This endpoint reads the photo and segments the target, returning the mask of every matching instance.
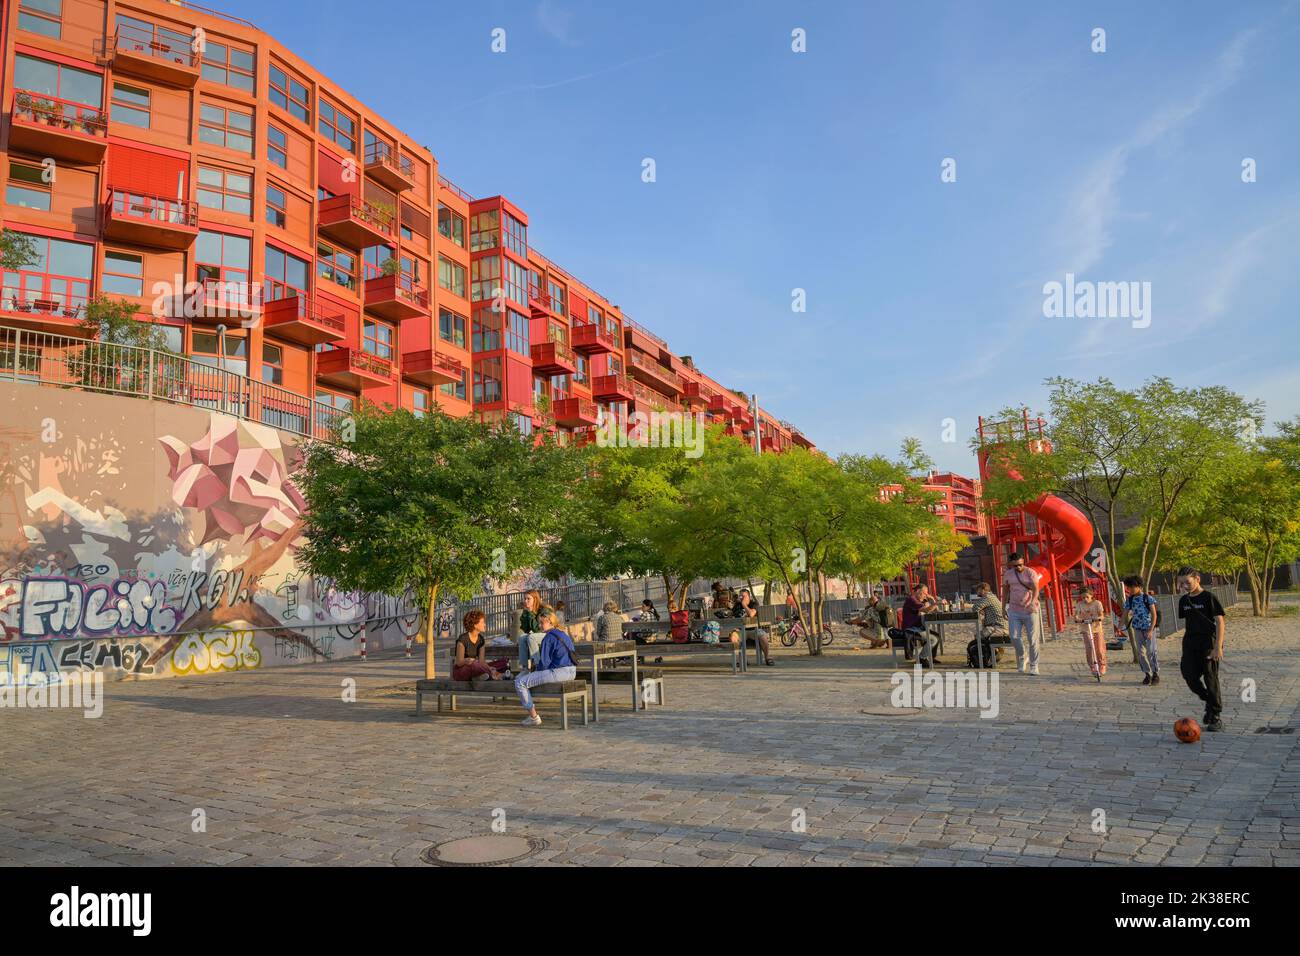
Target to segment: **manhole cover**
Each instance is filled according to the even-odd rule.
[[[885,717],[914,715],[922,712],[922,708],[900,707],[875,707],[860,710],[860,713],[872,716],[880,716]]]
[[[1288,726],[1264,726],[1256,728],[1255,734],[1286,735],[1293,734],[1296,728]]]
[[[421,861],[438,866],[493,866],[511,863],[530,857],[547,846],[546,841],[537,838],[505,835],[487,835],[453,839],[429,847],[420,854]]]

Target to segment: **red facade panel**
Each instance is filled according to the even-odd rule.
[[[161,197],[182,199],[189,198],[189,162],[186,158],[128,146],[118,143],[110,143],[108,147],[107,166],[107,184],[113,187]]]

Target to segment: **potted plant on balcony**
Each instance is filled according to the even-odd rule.
[[[20,92],[16,95],[15,102],[15,112],[29,116],[33,114],[33,97],[28,92]]]
[[[396,275],[400,272],[401,266],[400,262],[397,258],[389,256],[381,264],[380,269],[383,276],[388,277]]]
[[[34,102],[32,107],[35,117],[52,126],[60,125],[62,121],[62,105],[52,100],[44,98],[37,98]]]

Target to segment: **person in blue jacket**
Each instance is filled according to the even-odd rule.
[[[538,620],[544,633],[537,653],[537,669],[531,672],[523,673],[515,680],[515,687],[523,707],[528,713],[521,723],[525,726],[539,726],[542,722],[530,693],[530,688],[543,684],[575,680],[577,663],[573,641],[569,635],[558,627],[554,612],[545,607],[538,615]]]

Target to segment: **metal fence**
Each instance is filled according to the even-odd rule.
[[[328,439],[336,433],[347,413],[287,389],[251,378],[167,351],[105,343],[97,340],[0,326],[0,380],[165,401],[174,404],[210,409],[307,437]]]

